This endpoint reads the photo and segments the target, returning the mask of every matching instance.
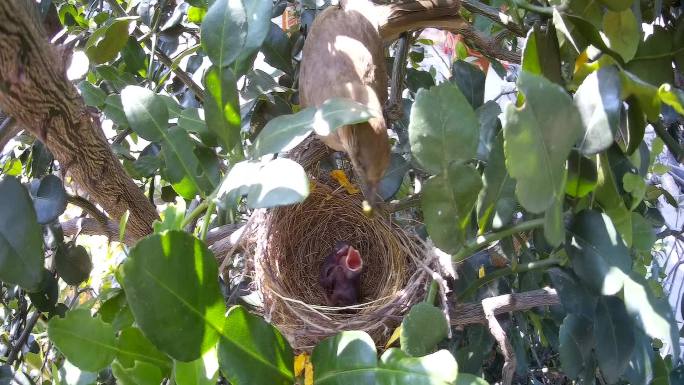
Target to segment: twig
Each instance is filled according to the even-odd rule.
[[[515,23],[511,17],[505,14],[498,9],[476,0],[462,0],[461,5],[467,10],[472,13],[481,15],[499,24],[513,33],[517,36],[522,37],[526,36],[526,32],[525,28]]]
[[[110,228],[109,223],[110,221],[107,215],[96,207],[93,203],[82,197],[73,195],[67,195],[67,202],[76,206],[82,209],[96,220],[100,226],[103,232],[110,238],[114,235],[109,233]]]
[[[482,300],[482,308],[489,327],[490,332],[499,345],[504,358],[504,362],[502,370],[502,385],[511,385],[516,365],[516,357],[512,346],[507,337],[506,333],[501,326],[496,317],[496,311],[501,308],[509,304],[511,299],[501,296],[497,297],[493,297]]]
[[[402,95],[404,87],[405,74],[406,70],[406,61],[408,53],[409,42],[408,33],[404,32],[397,41],[397,45],[391,76],[390,89],[390,93],[386,107],[389,119],[394,122],[401,119],[403,114],[402,104]]]
[[[174,65],[173,61],[158,47],[154,47],[154,54],[161,63],[172,71],[179,79],[183,83],[192,91],[200,102],[204,102],[204,91],[187,73],[187,72]],[[116,0],[107,0],[107,2],[113,10],[118,16],[127,16],[126,12]],[[150,37],[144,34],[137,26],[133,34],[138,38],[149,44]]]
[[[461,262],[469,257],[474,253],[489,244],[520,232],[527,231],[543,226],[544,221],[543,217],[525,222],[519,223],[509,228],[496,232],[483,235],[467,243],[451,258],[456,262]]]
[[[668,149],[675,157],[676,161],[680,163],[684,162],[684,150],[681,146],[679,142],[674,139],[667,131],[660,120],[652,124],[657,135],[661,138]]]
[[[240,245],[244,237],[249,231],[257,215],[255,210],[251,215],[249,219],[241,229],[241,232],[231,248],[225,256],[219,268],[219,273],[222,273],[226,267],[229,261],[232,260],[232,256]]]
[[[7,363],[8,366],[11,366],[16,359],[23,346],[26,342],[33,328],[37,322],[39,318],[41,313],[36,310],[31,317],[27,322],[25,327],[22,333],[15,343],[13,347],[8,356]]]
[[[418,192],[420,193],[415,194],[403,199],[393,201],[387,204],[387,212],[393,213],[417,206],[420,204],[422,193]]]

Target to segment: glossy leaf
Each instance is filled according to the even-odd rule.
[[[401,187],[405,177],[410,168],[410,164],[404,158],[401,154],[395,153],[391,153],[390,163],[382,178],[378,184],[378,195],[384,200],[391,199],[398,192]]]
[[[85,51],[89,59],[96,64],[101,64],[113,60],[124,47],[128,41],[130,18],[115,19],[112,23],[103,26],[95,30],[89,38],[85,46]]]
[[[83,246],[70,244],[60,245],[54,257],[56,269],[60,277],[69,285],[78,285],[89,278],[93,265],[87,250]]]
[[[121,92],[121,101],[127,120],[134,131],[143,138],[149,141],[162,141],[168,129],[168,125],[169,115],[167,106],[162,98],[149,89],[137,86],[128,86]]]
[[[562,84],[561,71],[561,63],[559,57],[559,46],[555,28],[551,25],[543,29],[536,24],[528,33],[523,52],[521,66],[523,71],[536,75],[540,75],[557,84]]]
[[[477,153],[477,158],[483,161],[488,161],[489,154],[493,145],[494,139],[501,130],[501,123],[498,117],[501,113],[501,107],[494,101],[490,100],[481,106],[476,111],[480,125],[480,135]]]
[[[583,156],[576,151],[572,151],[568,160],[568,173],[565,192],[572,197],[579,198],[586,196],[596,188],[597,180],[598,176],[596,163],[589,158]]]
[[[123,286],[126,293],[126,297],[138,325],[148,339],[159,349],[177,360],[190,361],[197,359],[217,342],[219,333],[223,330],[223,314],[225,309],[218,285],[216,260],[214,256],[201,241],[189,234],[179,231],[169,231],[163,234],[153,234],[140,241],[132,248],[123,268]]]
[[[342,126],[352,124],[366,122],[378,113],[361,104],[350,99],[340,98],[333,98],[325,101],[319,108],[312,107],[306,108],[292,115],[283,115],[275,118],[268,122],[255,141],[254,150],[254,156],[258,157],[271,153],[287,152],[300,143],[313,131],[320,135],[329,135]]]
[[[129,368],[134,366],[136,361],[145,362],[160,368],[165,372],[170,372],[171,366],[171,361],[169,357],[159,351],[142,333],[139,328],[129,327],[122,330],[117,340],[117,349],[116,360],[124,367]]]
[[[281,28],[280,26],[272,22],[271,21],[269,32],[265,39],[261,50],[264,55],[264,61],[268,64],[289,74],[293,71],[291,54],[292,50],[292,45],[288,36]]]
[[[627,313],[624,303],[617,297],[607,296],[598,300],[593,327],[594,332],[596,356],[601,371],[608,383],[616,383],[625,370],[635,347],[634,326],[631,316]]]
[[[595,193],[595,198],[603,208],[619,231],[622,238],[627,246],[631,248],[632,240],[632,232],[631,213],[626,206],[623,199],[619,194],[617,181],[607,154],[602,152],[599,156],[600,162],[599,167],[597,187]]]
[[[116,361],[112,364],[112,373],[117,380],[117,383],[123,385],[135,385],[158,384],[162,382],[162,374],[159,368],[146,362],[137,361],[133,367],[127,368],[123,366],[120,362]]]
[[[678,356],[680,348],[678,332],[672,308],[666,298],[657,298],[650,289],[645,279],[632,274],[630,279],[625,280],[624,289],[624,303],[629,314],[641,327],[649,337],[656,338],[665,343],[672,351],[675,356]]]
[[[230,69],[213,66],[206,72],[204,80],[205,90],[205,100],[204,107],[206,123],[209,130],[220,140],[221,144],[226,151],[230,151],[239,143],[240,135],[240,121],[241,121],[238,96],[235,76]]]
[[[292,384],[294,377],[293,371],[294,363],[294,357],[291,347],[279,331],[260,317],[252,315],[244,308],[236,305],[229,310],[225,320],[224,332],[219,341],[218,350],[219,364],[222,371],[231,384],[239,385],[256,383],[261,384]]]
[[[53,273],[44,268],[42,276],[43,277],[38,291],[32,293],[28,293],[28,296],[31,302],[36,309],[43,312],[50,312],[54,310],[59,298],[59,288],[57,279],[54,277]]]
[[[78,88],[81,95],[86,105],[94,107],[100,107],[104,105],[107,94],[103,90],[89,82],[84,80],[78,84]]]
[[[608,295],[616,294],[622,288],[624,280],[631,269],[631,259],[628,251],[621,238],[610,219],[607,215],[591,210],[584,210],[575,216],[569,229],[570,239],[566,244],[566,251],[571,258],[573,268],[582,281],[597,293]]]
[[[421,302],[414,305],[402,321],[400,339],[402,350],[412,356],[416,357],[425,355],[435,351],[438,343],[447,337],[449,332],[449,326],[446,318],[443,312],[438,308],[426,302]]]
[[[616,67],[610,65],[588,75],[578,89],[574,96],[574,102],[580,114],[583,125],[584,133],[579,145],[580,152],[585,155],[591,155],[604,150],[612,145],[620,120],[620,111],[622,106],[621,93],[621,81]]]
[[[637,98],[630,96],[626,101],[628,106],[627,113],[627,127],[628,136],[627,141],[628,145],[625,153],[628,155],[632,155],[639,147],[643,141],[646,124],[644,113]]]
[[[189,108],[182,111],[178,120],[178,125],[188,132],[196,134],[204,144],[211,147],[215,147],[217,144],[217,136],[211,131],[210,131],[204,118],[204,114],[202,110],[195,108]]]
[[[49,321],[47,331],[50,339],[61,352],[75,365],[83,370],[94,372],[107,367],[113,360],[117,351],[114,330],[111,325],[105,323],[98,317],[91,317],[89,309],[81,308],[68,311],[65,318],[54,317]]]
[[[211,176],[212,171],[206,169],[205,165],[198,158],[194,150],[193,144],[187,132],[181,127],[176,126],[168,129],[165,135],[161,150],[165,160],[166,165],[165,169],[170,182],[174,183],[174,189],[181,195],[187,199],[194,198],[196,191],[207,193],[213,189],[214,183]],[[184,183],[182,182],[187,182],[191,188],[184,190],[177,188],[176,184]]]
[[[217,381],[219,373],[218,360],[216,350],[212,349],[206,353],[200,358],[191,362],[174,361],[174,378],[177,385],[215,385]]]
[[[319,343],[314,349],[311,358],[314,368],[314,382],[318,385],[336,384],[383,385],[395,384],[434,385],[440,385],[453,384],[457,377],[457,365],[451,354],[444,350],[419,358],[412,358],[397,348],[390,348],[382,356],[378,364],[374,342],[366,333],[358,331],[348,331],[328,338]],[[463,380],[468,380],[466,375]]]
[[[585,366],[585,362],[589,360],[594,343],[593,326],[591,320],[575,314],[568,314],[560,327],[559,338],[560,343],[559,348],[560,359],[563,370],[569,377],[574,378],[578,377],[582,372]]]
[[[444,173],[432,177],[425,182],[421,202],[425,222],[429,235],[439,248],[448,252],[455,252],[464,240],[464,231],[470,220],[470,214],[474,207],[482,185],[479,173],[470,166],[452,163]]]
[[[248,189],[248,193],[247,205],[252,208],[266,208],[286,205],[303,201],[309,195],[309,181],[305,171],[300,164],[292,160],[285,158],[279,158],[265,164],[259,171],[253,183]]]
[[[476,66],[467,62],[460,60],[456,60],[452,66],[452,78],[449,80],[457,85],[474,110],[478,108],[484,103],[485,77],[485,73]]]
[[[603,30],[605,34],[603,36],[606,45],[621,56],[625,62],[630,61],[635,55],[639,44],[640,36],[640,28],[636,18],[631,9],[628,8],[618,12],[615,12],[610,10],[606,11],[603,17]]]
[[[32,197],[37,218],[38,224],[46,224],[55,220],[65,211],[67,203],[67,194],[61,179],[55,175],[50,174],[43,177],[40,181],[34,180],[30,190]]]
[[[504,114],[504,132],[506,159],[506,166],[511,176],[516,179],[516,194],[522,206],[532,213],[540,213],[547,209],[564,191],[565,163],[571,149],[581,132],[582,126],[580,116],[569,95],[560,87],[541,77],[523,72],[520,78],[519,88],[525,96],[525,104],[519,109],[512,104],[508,105]]]
[[[203,20],[201,27],[201,37],[202,45],[214,65],[220,67],[226,67],[231,65],[240,57],[246,57],[257,51],[266,37],[270,29],[270,16],[273,2],[267,1],[228,0],[226,1],[215,1],[209,8]]]
[[[517,205],[517,201],[515,198],[515,181],[511,178],[506,169],[505,164],[503,133],[499,133],[494,140],[489,156],[488,162],[483,177],[483,188],[480,192],[478,199],[477,206],[479,228],[480,234],[489,228],[498,229],[510,223]]]
[[[8,176],[0,179],[0,218],[3,218],[0,222],[0,280],[9,284],[16,284],[29,291],[35,291],[39,290],[43,272],[43,248],[42,231],[37,221],[32,202],[27,191],[16,178]]]
[[[635,348],[633,352],[623,376],[631,385],[641,385],[656,384],[651,382],[654,376],[653,363],[655,356],[653,347],[650,338],[644,334],[641,330],[635,328]]]
[[[645,41],[640,41],[638,49],[634,59],[625,65],[625,69],[636,76],[643,81],[657,87],[664,83],[674,84],[674,75],[672,69],[673,36],[670,31],[659,25],[653,26],[653,33],[646,37]]]
[[[129,127],[128,121],[125,114],[121,100],[121,95],[117,94],[111,94],[106,97],[103,112],[107,118],[111,120],[120,127]]]
[[[464,162],[474,157],[476,153],[479,136],[479,125],[477,117],[469,103],[458,87],[446,82],[427,90],[420,90],[411,109],[409,128],[409,137],[412,153],[423,168],[434,174],[446,172],[450,164]]]

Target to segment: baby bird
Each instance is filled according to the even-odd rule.
[[[340,307],[353,305],[358,303],[360,298],[360,276],[363,266],[363,261],[358,250],[345,242],[337,242],[333,250],[326,258],[322,266],[320,276],[320,283],[324,291],[327,302],[331,306],[336,306]]]

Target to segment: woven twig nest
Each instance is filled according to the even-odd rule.
[[[265,316],[279,328],[296,350],[309,351],[319,340],[344,330],[365,330],[380,346],[400,322],[402,316],[413,304],[422,299],[429,272],[421,268],[432,263],[425,260],[423,246],[412,236],[388,220],[386,215],[365,216],[361,210],[362,194],[350,195],[345,189],[332,187],[312,177],[312,188],[307,200],[297,205],[277,208],[262,214],[256,236],[255,265],[256,281],[263,296]],[[324,259],[331,251],[336,241],[345,240],[359,250],[364,260],[364,270],[361,276],[361,304],[345,308],[328,307],[319,280],[319,273]]]

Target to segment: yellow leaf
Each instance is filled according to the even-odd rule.
[[[390,337],[385,345],[385,349],[387,349],[399,340],[401,332],[401,325],[399,325],[394,331]]]
[[[330,176],[334,179],[350,194],[356,194],[360,192],[360,190],[350,182],[347,176],[343,170],[334,170],[330,172]]]
[[[308,361],[308,354],[304,353],[303,353],[296,356],[294,362],[294,373],[297,377],[301,375],[305,368],[305,366]]]
[[[314,381],[313,371],[313,367],[312,363],[307,360],[305,367],[304,384],[307,385],[313,385]]]
[[[481,265],[478,270],[478,278],[482,279],[481,278],[485,277],[485,269],[484,265]]]

